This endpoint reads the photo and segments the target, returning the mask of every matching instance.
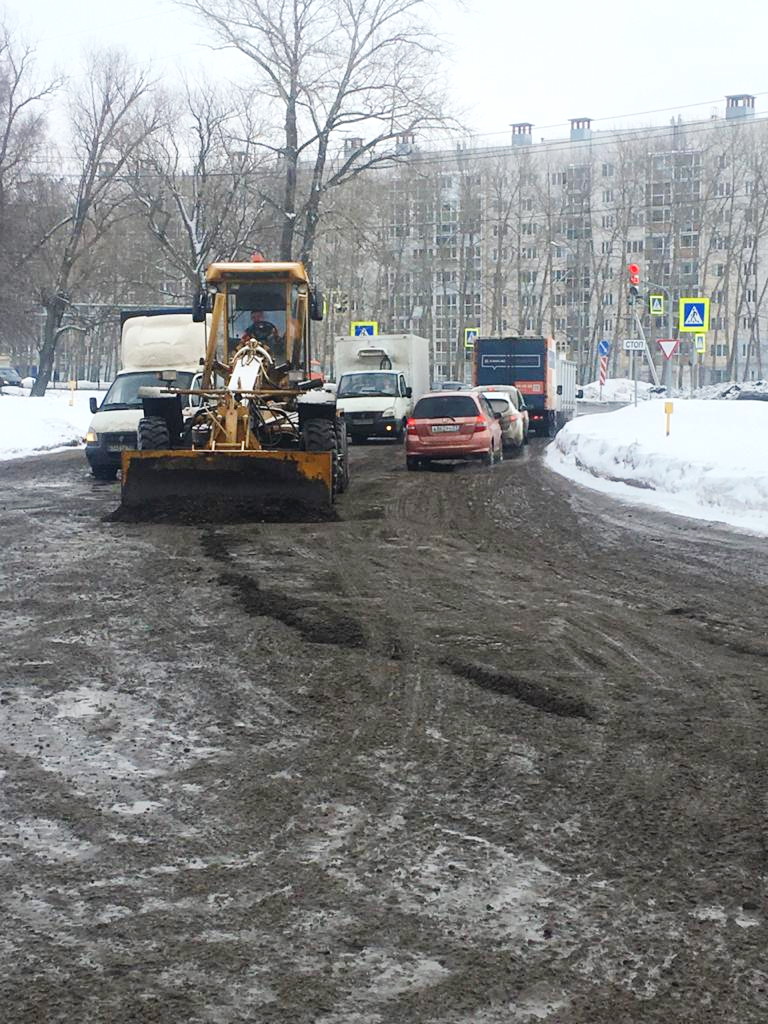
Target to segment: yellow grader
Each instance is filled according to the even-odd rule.
[[[304,266],[297,262],[224,262],[211,264],[206,273],[208,291],[199,298],[192,318],[209,324],[201,386],[195,390],[175,388],[172,372],[154,386],[140,389],[144,414],[138,428],[138,450],[122,452],[122,508],[147,511],[157,506],[182,512],[190,506],[251,512],[327,509],[348,484],[348,449],[345,423],[332,394],[322,390],[322,381],[311,377],[310,321],[323,318],[319,297],[312,292]]]

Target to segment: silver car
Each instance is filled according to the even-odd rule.
[[[502,442],[505,449],[520,448],[525,444],[527,432],[527,416],[518,408],[517,396],[508,391],[477,389],[488,402],[495,415],[500,416],[499,422],[502,432]]]

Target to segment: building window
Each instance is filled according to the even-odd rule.
[[[602,163],[602,177],[609,177],[614,175],[615,171],[614,165],[610,163]]]
[[[602,228],[610,228],[614,227],[615,223],[615,219],[614,215],[602,215]]]
[[[602,201],[605,203],[609,203],[613,202],[614,194],[612,189],[605,189],[602,193]]]

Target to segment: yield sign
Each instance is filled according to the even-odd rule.
[[[661,349],[665,359],[670,359],[677,349],[679,344],[679,339],[658,339],[658,344]]]

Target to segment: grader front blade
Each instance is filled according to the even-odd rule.
[[[156,450],[123,451],[122,459],[121,509],[151,516],[155,510],[164,515],[202,514],[210,519],[229,513],[246,516],[270,513],[279,518],[289,518],[295,513],[329,510],[333,502],[333,468],[331,452],[307,452],[295,450]]]

